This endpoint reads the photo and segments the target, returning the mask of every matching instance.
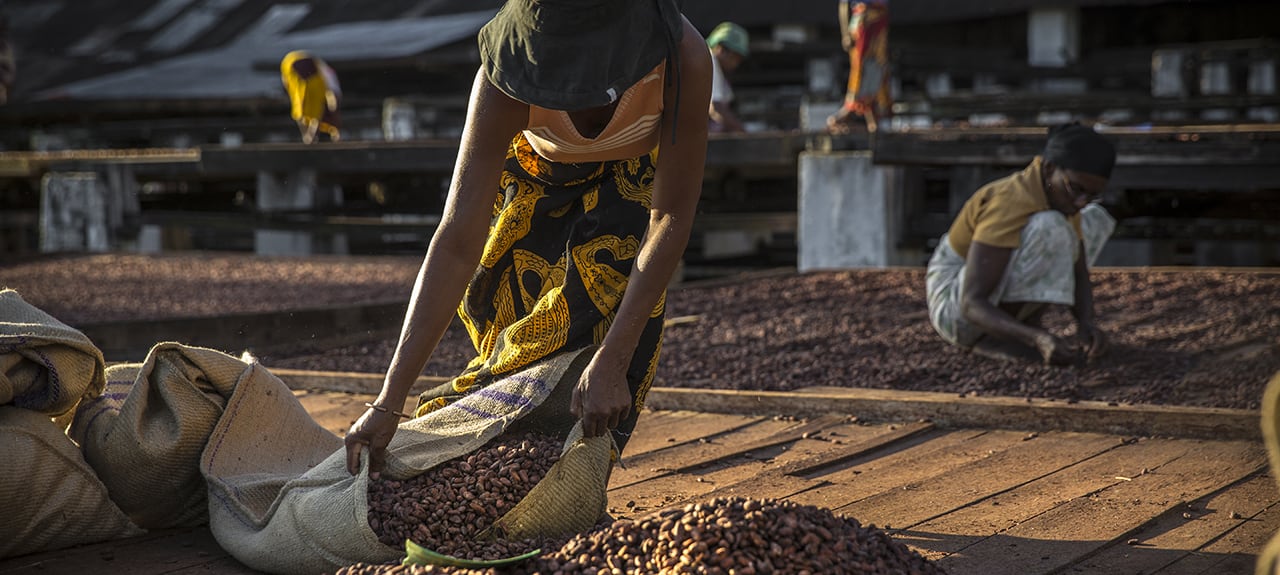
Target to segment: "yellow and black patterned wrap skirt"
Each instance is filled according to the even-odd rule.
[[[538,155],[520,134],[509,149],[482,258],[457,312],[478,353],[463,372],[446,385],[420,395],[417,415],[432,411],[503,376],[513,374],[554,355],[602,343],[621,301],[649,221],[656,152],[625,160],[573,164],[552,162]],[[619,446],[625,445],[654,377],[662,339],[665,293],[651,313],[626,375],[634,409],[614,434]]]

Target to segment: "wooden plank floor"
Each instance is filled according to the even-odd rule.
[[[721,496],[775,498],[827,508],[883,528],[956,575],[1047,574],[1068,573],[1174,575],[1251,573],[1258,553],[1280,526],[1280,496],[1261,441],[1122,436],[1104,433],[943,428],[925,421],[868,424],[847,416],[779,417],[668,410],[645,412],[610,483],[610,512],[617,517],[634,517],[658,509]],[[239,574],[252,572],[222,551],[205,528],[152,533],[137,538],[0,561],[0,573]],[[300,402],[328,429],[343,434],[371,396],[354,393],[297,391]]]

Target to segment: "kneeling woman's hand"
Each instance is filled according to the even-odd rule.
[[[346,450],[348,471],[355,476],[359,471],[360,452],[367,448],[369,455],[369,477],[376,479],[384,467],[387,447],[398,428],[401,417],[394,410],[370,408],[354,423],[345,436],[344,442]]]
[[[623,366],[609,365],[616,362],[601,359],[601,351],[597,351],[574,390],[571,403],[571,412],[582,420],[584,433],[587,437],[600,436],[613,429],[617,428],[628,415],[632,406],[632,401],[627,383],[625,362],[620,362]]]

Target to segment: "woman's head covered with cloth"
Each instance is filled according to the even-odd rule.
[[[609,105],[677,49],[683,33],[683,20],[674,0],[508,0],[491,21],[481,29],[478,40],[484,74],[495,87],[516,100],[546,109],[572,111]]]

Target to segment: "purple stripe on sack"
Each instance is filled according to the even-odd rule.
[[[6,354],[15,352],[16,351],[27,346],[29,339],[24,335],[13,336],[17,339],[16,343],[0,345],[0,353]]]
[[[510,379],[522,383],[531,384],[537,387],[541,393],[547,391],[546,382],[543,380],[530,376],[517,374],[503,379]]]
[[[473,395],[487,399],[493,400],[506,405],[521,408],[532,404],[532,399],[518,394],[500,390],[490,387],[486,387],[473,393]],[[504,379],[513,380],[517,382],[531,385],[537,388],[542,393],[546,392],[546,381],[534,377],[522,375],[514,375]],[[495,419],[501,416],[464,405],[460,401],[451,405],[479,417],[490,419]]]
[[[95,397],[79,409],[84,409],[108,399],[121,399],[126,398],[129,394],[128,392],[104,394]]]
[[[48,372],[48,384],[41,388],[39,397],[29,397],[25,395],[20,395],[13,398],[14,405],[28,409],[37,410],[48,407],[53,403],[53,399],[62,395],[62,385],[58,371],[49,357],[37,349],[30,349],[41,361]],[[19,338],[19,345],[27,341],[25,336]]]
[[[475,395],[493,400],[510,406],[523,407],[533,403],[531,399],[527,397],[503,391],[486,388],[475,393]]]
[[[455,403],[448,406],[453,408],[462,410],[475,416],[487,419],[497,419],[501,417],[497,415],[465,405],[461,403]]]
[[[87,437],[98,417],[109,412],[120,413],[120,408],[112,406],[107,406],[95,413],[83,428],[84,434]]]

